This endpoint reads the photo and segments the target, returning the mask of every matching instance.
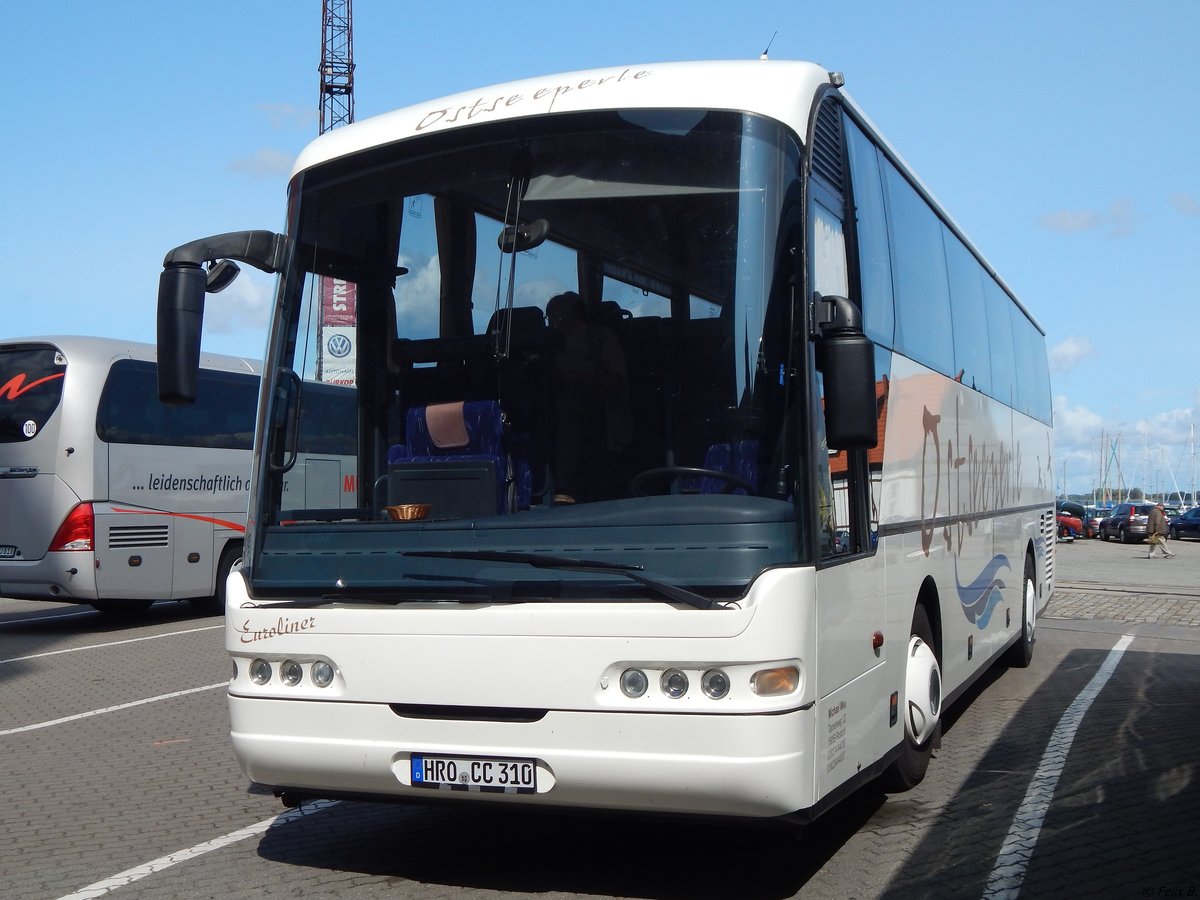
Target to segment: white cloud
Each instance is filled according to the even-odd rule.
[[[243,267],[240,275],[229,287],[219,293],[207,295],[205,309],[204,329],[215,334],[230,335],[251,332],[265,337],[271,309],[274,287],[274,277]]]
[[[1063,210],[1045,214],[1039,218],[1039,223],[1048,230],[1064,233],[1074,233],[1106,227],[1112,237],[1126,236],[1133,231],[1135,223],[1135,215],[1132,203],[1127,200],[1117,200],[1106,211],[1092,210],[1073,211]]]
[[[1103,218],[1100,213],[1093,211],[1064,211],[1045,214],[1039,218],[1039,224],[1050,230],[1065,233],[1070,233],[1088,230],[1098,227],[1103,223]]]
[[[312,126],[319,120],[315,110],[307,107],[301,108],[293,104],[281,103],[259,103],[256,108],[266,116],[272,128],[277,130],[287,128],[303,128],[312,131]]]
[[[1190,430],[1200,416],[1200,388],[1196,388],[1192,406],[1166,410],[1144,418],[1119,422],[1107,421],[1085,406],[1072,406],[1067,396],[1059,395],[1055,399],[1054,456],[1057,487],[1062,490],[1064,476],[1070,493],[1086,493],[1102,485],[1115,490],[1138,487],[1154,490],[1190,489]]]
[[[252,156],[236,158],[230,162],[229,167],[231,171],[240,172],[256,179],[283,176],[289,175],[294,160],[294,156],[269,148],[260,148]]]
[[[1085,360],[1095,355],[1095,350],[1088,337],[1070,336],[1049,349],[1049,362],[1051,371],[1057,373],[1069,372]]]
[[[1191,194],[1184,192],[1175,192],[1170,197],[1170,203],[1177,211],[1189,215],[1200,215],[1200,203]]]
[[[1066,397],[1061,395],[1055,398],[1054,419],[1056,444],[1060,446],[1075,444],[1089,445],[1093,438],[1098,437],[1105,424],[1103,418],[1098,414],[1082,406],[1072,407]]]
[[[400,264],[408,268],[409,272],[397,281],[395,292],[400,331],[415,336],[437,336],[439,327],[440,293],[441,276],[439,258],[435,256],[422,258],[418,256],[401,254]]]

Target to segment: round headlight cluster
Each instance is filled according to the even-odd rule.
[[[688,674],[679,668],[670,668],[662,672],[658,680],[661,694],[670,699],[681,699],[687,695],[691,684]],[[731,678],[721,669],[712,669],[704,672],[700,682],[701,690],[708,699],[719,700],[728,695],[731,687]],[[622,672],[620,678],[620,687],[625,696],[634,699],[639,698],[646,694],[650,684],[650,677],[641,668],[629,668]]]
[[[286,659],[278,664],[278,679],[285,687],[294,687],[301,684],[305,679],[305,665],[297,660]],[[331,662],[324,660],[317,660],[309,665],[307,670],[311,683],[319,688],[329,687],[334,681],[336,670]],[[259,686],[269,684],[275,675],[276,670],[270,661],[262,658],[255,658],[249,663],[248,674],[251,682]]]
[[[687,670],[669,664],[644,668],[633,666],[620,671],[619,682],[621,692],[630,699],[639,699],[649,692],[654,681],[658,682],[660,696],[670,700],[679,700],[696,693],[715,701],[729,697],[735,683],[749,688],[750,693],[762,697],[779,697],[793,694],[801,689],[801,668],[791,663],[758,668],[751,664],[735,665],[731,667]],[[607,687],[608,681],[606,676],[600,680],[603,687]],[[698,675],[698,693],[692,689]]]

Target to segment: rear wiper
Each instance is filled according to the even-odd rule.
[[[622,575],[636,581],[670,599],[700,609],[724,609],[716,601],[691,591],[642,575],[643,566],[586,560],[545,554],[479,550],[475,551],[409,551],[402,554],[406,556],[503,562],[523,564],[542,569],[557,569]]]

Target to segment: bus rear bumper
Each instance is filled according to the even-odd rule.
[[[505,803],[647,813],[711,815],[764,818],[789,814],[813,806],[813,759],[803,748],[814,746],[812,709],[762,716],[551,711],[535,723],[401,717],[382,704],[289,701],[230,696],[232,742],[243,769],[251,780],[267,787],[305,797],[349,796],[417,803],[438,800]],[[505,793],[412,786],[413,754],[463,759],[533,760],[537,771],[535,793]]]
[[[65,552],[53,552],[38,560],[0,560],[0,596],[18,599],[89,603],[98,598],[93,559],[89,553]]]

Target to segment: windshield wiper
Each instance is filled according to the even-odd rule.
[[[406,556],[502,562],[523,564],[542,569],[556,569],[622,575],[636,581],[670,599],[700,609],[722,609],[726,608],[711,599],[694,592],[642,575],[643,566],[580,559],[546,554],[479,550],[475,551],[409,551],[402,554]]]

